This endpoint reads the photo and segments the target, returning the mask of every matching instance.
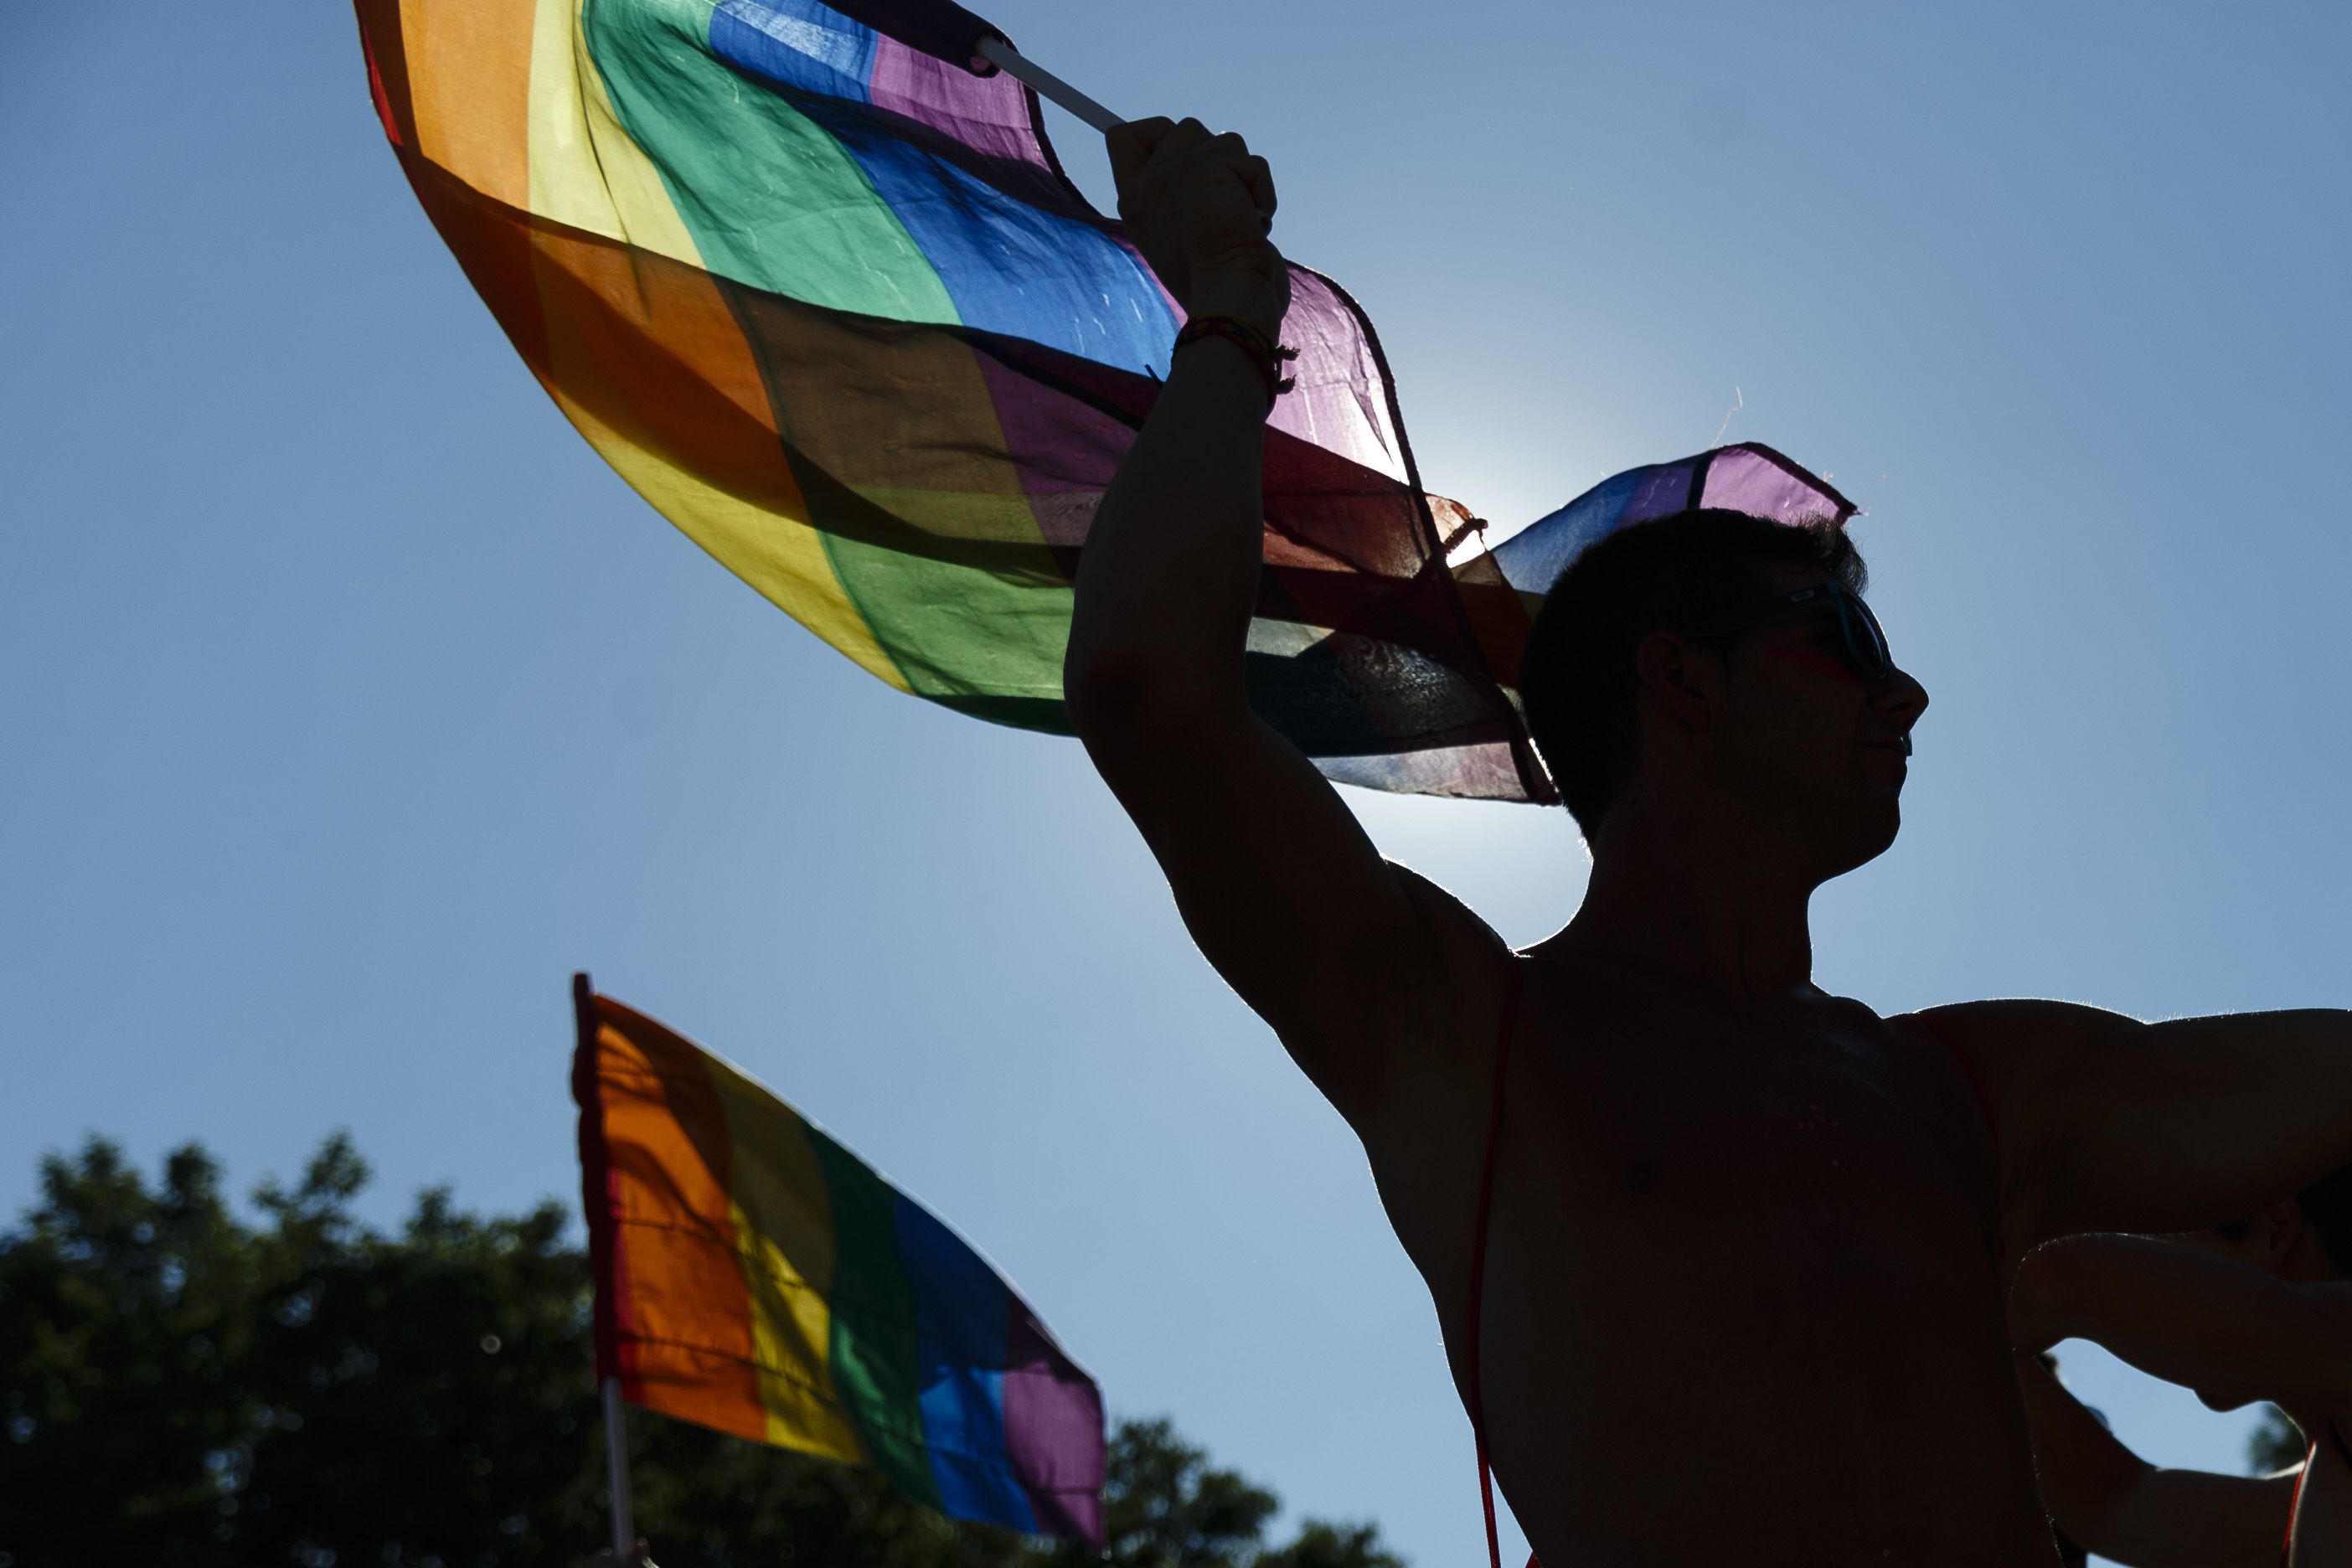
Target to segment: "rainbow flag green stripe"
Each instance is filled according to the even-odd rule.
[[[632,1403],[736,1435],[875,1468],[905,1495],[953,1515],[1025,1531],[1102,1542],[1103,1415],[1099,1392],[999,1275],[948,1227],[747,1075],[652,1020],[588,989],[584,978],[574,984],[580,1035],[572,1071],[596,1298],[598,1376],[616,1376]]]
[[[373,98],[420,201],[529,365],[591,444],[656,508],[747,582],[883,681],[960,710],[1041,730],[1066,730],[1059,675],[1076,560],[1102,493],[1165,374],[1178,313],[1120,234],[1062,175],[1026,89],[931,58],[810,0],[356,0]],[[1266,454],[1266,570],[1249,660],[1252,702],[1334,776],[1381,787],[1523,800],[1549,795],[1498,670],[1513,666],[1528,614],[1485,555],[1447,568],[1472,520],[1420,489],[1378,343],[1360,310],[1329,280],[1298,268],[1284,338],[1299,348],[1298,384],[1273,412]]]

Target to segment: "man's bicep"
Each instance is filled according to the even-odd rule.
[[[2107,1037],[2068,1057],[2053,1094],[2068,1134],[2057,1184],[2069,1202],[2101,1226],[2144,1231],[2195,1229],[2243,1218],[2352,1162],[2352,1034],[2340,1013],[2273,1013],[2169,1020]]]
[[[1271,1025],[1320,1088],[1345,1109],[1377,1092],[1399,1014],[1439,980],[1441,933],[1433,931],[1429,899],[1410,894],[1333,787],[1300,752],[1247,711],[1194,719],[1172,730],[1174,742],[1090,737],[1087,744],[1098,768],[1142,834],[1166,876],[1189,932],[1221,975]]]
[[[2002,1121],[2005,1161],[2036,1206],[2041,1237],[2104,1230],[2160,1232],[2195,1229],[2243,1217],[2352,1161],[2352,1030],[2339,1013],[2261,1014],[2145,1023],[2093,1006],[2048,1001],[2000,1001],[1937,1009],[1930,1015],[1978,1061]]]

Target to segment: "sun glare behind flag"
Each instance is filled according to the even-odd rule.
[[[902,1494],[951,1515],[1026,1532],[1103,1542],[1104,1420],[1099,1393],[1000,1275],[947,1226],[739,1068],[621,1004],[592,993],[583,975],[573,984],[579,1034],[572,1075],[595,1293],[594,1338],[599,1379],[614,1378],[630,1403],[741,1436],[878,1469]]]

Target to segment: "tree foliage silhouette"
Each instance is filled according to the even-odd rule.
[[[567,1562],[602,1545],[606,1506],[600,1408],[589,1376],[588,1268],[554,1202],[516,1216],[461,1213],[442,1188],[424,1193],[396,1234],[371,1230],[352,1211],[369,1173],[345,1136],[324,1142],[297,1184],[261,1184],[248,1222],[224,1199],[219,1165],[194,1143],[172,1152],[152,1186],[103,1139],[41,1163],[41,1197],[0,1247],[0,1568],[103,1562],[442,1568]],[[637,1413],[629,1425],[637,1519],[665,1568],[789,1563],[859,1568],[1071,1568],[1102,1561],[1083,1549],[956,1522],[903,1500],[872,1474]],[[1307,1521],[1291,1542],[1270,1548],[1264,1535],[1279,1505],[1273,1493],[1210,1462],[1162,1419],[1121,1422],[1113,1435],[1108,1503],[1115,1568],[1403,1568],[1370,1526]]]
[[[2307,1456],[2308,1441],[2277,1405],[2265,1406],[2261,1422],[2248,1436],[2248,1459],[2250,1470],[2256,1475],[2272,1475],[2304,1463]]]

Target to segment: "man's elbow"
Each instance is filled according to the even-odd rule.
[[[1117,715],[1130,710],[1150,679],[1140,661],[1131,655],[1085,647],[1074,639],[1066,656],[1062,671],[1065,703],[1074,728],[1081,736],[1112,722]]]
[[[1106,749],[1115,752],[1128,747],[1156,701],[1157,680],[1132,660],[1097,656],[1084,659],[1074,657],[1066,663],[1064,676],[1065,702],[1073,731],[1099,763]]]
[[[1126,651],[1085,651],[1074,646],[1064,668],[1064,700],[1074,731],[1098,758],[1106,747],[1118,752],[1178,743],[1222,708],[1246,708],[1238,682],[1212,678]]]

